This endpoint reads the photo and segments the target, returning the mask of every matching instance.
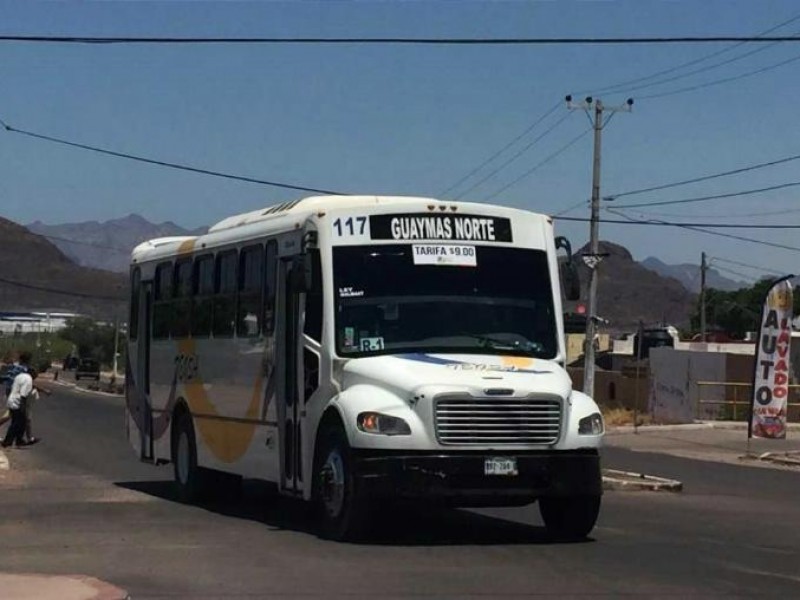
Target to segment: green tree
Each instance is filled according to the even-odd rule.
[[[113,363],[115,329],[113,325],[99,323],[89,318],[81,317],[69,320],[65,328],[58,333],[61,338],[70,342],[74,345],[80,357],[89,357],[94,358],[106,365]],[[125,338],[122,332],[119,333],[118,347],[121,354],[124,350],[125,344]]]
[[[708,331],[722,331],[735,339],[743,339],[748,331],[758,331],[765,295],[772,285],[773,279],[762,279],[751,286],[728,292],[715,289],[708,289],[706,293],[706,319]],[[692,331],[699,333],[700,329],[700,301],[698,297],[691,319]],[[795,290],[793,297],[794,310],[796,316],[800,308],[800,291]]]

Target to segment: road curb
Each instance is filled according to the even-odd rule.
[[[782,453],[770,452],[765,452],[757,457],[758,460],[770,462],[786,466],[800,467],[800,452],[786,452]]]
[[[603,489],[611,491],[654,491],[681,492],[683,489],[683,484],[679,481],[640,473],[616,470],[612,469],[603,469]]]
[[[642,433],[666,431],[693,431],[710,429],[729,430],[746,430],[748,426],[747,422],[729,421],[698,421],[693,423],[654,425],[641,425],[635,428],[633,425],[611,426],[606,426],[606,431],[607,435],[634,433],[635,432]],[[787,423],[787,429],[791,431],[796,431],[800,432],[800,423]]]
[[[0,587],[3,591],[5,597],[14,598],[18,600],[131,600],[128,592],[109,583],[96,578],[84,575],[57,575],[0,573]]]

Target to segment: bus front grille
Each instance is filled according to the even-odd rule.
[[[562,401],[560,397],[539,395],[519,398],[501,397],[478,397],[448,394],[434,398],[434,412],[437,439],[441,444],[458,445],[518,445],[522,444],[549,445],[558,442],[561,430]]]

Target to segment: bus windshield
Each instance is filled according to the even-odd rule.
[[[516,355],[553,359],[557,352],[557,340],[551,283],[546,252],[537,250],[504,247],[427,244],[383,245],[335,247],[333,253],[337,353],[344,357],[353,357],[414,352],[470,353]]]

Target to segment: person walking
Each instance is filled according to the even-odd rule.
[[[38,387],[35,383],[38,373],[34,368],[29,368],[28,372],[33,382],[33,389],[31,393],[27,398],[25,402],[25,414],[26,418],[25,435],[26,445],[32,445],[38,443],[40,439],[33,436],[32,423],[32,415],[34,406],[40,397],[40,393],[48,396],[52,393],[47,389]]]
[[[27,420],[26,413],[26,401],[34,392],[33,379],[28,372],[30,357],[30,353],[22,353],[20,357],[19,365],[25,369],[21,369],[14,379],[7,400],[7,405],[11,415],[11,423],[2,442],[2,447],[8,447],[15,443],[17,447],[28,445],[24,438]]]
[[[32,356],[30,352],[24,351],[19,354],[18,359],[7,371],[3,378],[5,389],[5,394],[6,398],[10,394],[14,379],[20,373],[28,370]]]

